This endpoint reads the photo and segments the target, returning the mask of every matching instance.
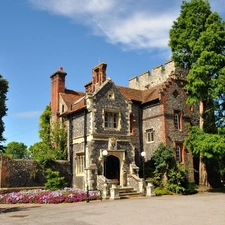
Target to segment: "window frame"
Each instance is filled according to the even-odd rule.
[[[180,130],[181,132],[182,128],[182,116],[181,111],[177,110],[174,110],[174,126],[175,130]]]
[[[115,100],[115,96],[114,92],[108,92],[108,100]]]
[[[133,135],[135,134],[135,117],[131,112],[130,117],[130,134]]]
[[[76,174],[79,175],[83,175],[84,173],[85,157],[84,153],[78,153],[80,154],[76,154]]]
[[[175,150],[175,157],[176,161],[182,162],[182,152],[180,151],[182,151],[180,146],[178,145],[176,145]]]
[[[176,161],[178,161],[180,163],[185,163],[185,157],[184,153],[185,155],[184,143],[182,142],[175,142],[175,157]]]
[[[109,110],[104,110],[103,118],[104,122],[104,128],[106,129],[117,130],[119,129],[120,113],[119,111]]]
[[[147,143],[151,143],[154,142],[155,138],[155,132],[153,128],[149,128],[151,129],[147,129],[146,132],[146,141]]]

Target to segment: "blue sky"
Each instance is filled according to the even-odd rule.
[[[8,109],[7,115],[4,119],[5,127],[4,137],[8,139],[6,144],[12,141],[22,142],[28,146],[38,142],[39,117],[50,102],[50,77],[61,65],[67,73],[66,82],[66,88],[84,92],[84,85],[92,79],[92,68],[101,62],[107,63],[107,73],[117,85],[128,86],[129,79],[168,61],[171,55],[170,50],[167,45],[169,37],[168,33],[173,21],[179,16],[182,0],[138,0],[34,0],[0,0],[0,26],[1,30],[0,43],[0,74],[9,81],[9,88],[7,105]],[[212,11],[217,11],[225,20],[225,0],[209,0]]]

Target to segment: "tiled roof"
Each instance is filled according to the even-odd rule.
[[[164,82],[160,84],[153,87],[149,89],[143,90],[139,90],[121,86],[117,86],[117,87],[126,99],[133,101],[137,101],[141,103],[142,104],[159,99],[160,97],[160,92],[165,84]],[[86,107],[85,92],[79,92],[70,90],[66,90],[65,93],[60,94],[63,99],[67,105],[68,109],[67,111],[63,113],[63,115],[71,113],[77,111]]]
[[[66,89],[65,92],[66,93],[60,93],[60,95],[64,101],[67,106],[69,110],[68,111],[74,110],[73,109],[78,107],[79,104],[79,107],[82,107],[82,101],[75,105],[73,104],[80,99],[85,96],[85,93],[83,92],[79,92],[71,90]],[[72,104],[72,109],[71,107]]]
[[[143,95],[142,102],[143,104],[149,102],[160,98],[160,90],[163,84],[158,84],[160,85],[157,85],[149,89],[145,90],[143,90]]]
[[[159,91],[162,85],[158,85],[149,89],[143,90],[139,90],[125,87],[119,86],[117,86],[118,88],[124,96],[126,98],[130,100],[137,101],[141,102],[143,104],[157,99],[161,96],[159,96]]]
[[[120,91],[126,99],[131,100],[142,102],[142,99],[143,91],[139,90],[126,87],[121,86],[117,86]]]

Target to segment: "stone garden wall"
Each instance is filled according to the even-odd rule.
[[[0,156],[0,188],[10,188],[33,187],[43,187],[46,181],[44,174],[43,168],[40,166],[38,162],[33,160],[19,159],[11,159],[7,157],[3,156]],[[60,161],[53,161],[49,163],[48,164],[45,169],[50,168],[54,171],[59,171],[61,176],[65,177],[65,181],[67,182],[69,187],[71,184],[71,176],[69,163],[66,161],[62,160]]]

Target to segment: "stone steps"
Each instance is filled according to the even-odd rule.
[[[120,199],[126,199],[138,197],[144,197],[143,193],[139,193],[135,190],[133,189],[135,188],[129,187],[119,187],[119,195]]]

